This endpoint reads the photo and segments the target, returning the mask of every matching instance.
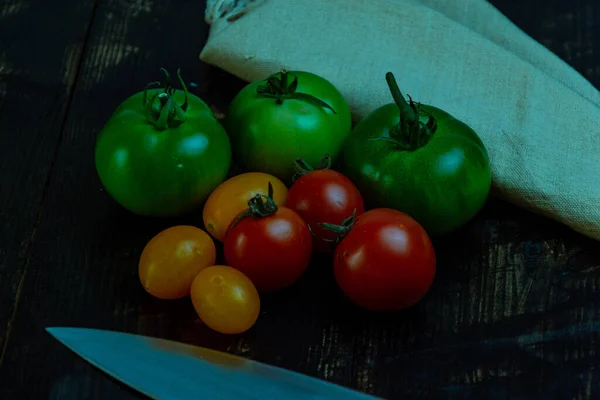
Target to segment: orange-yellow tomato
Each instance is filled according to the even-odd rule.
[[[226,334],[236,334],[244,332],[254,325],[259,315],[260,307],[260,299],[257,290],[248,277],[241,272],[231,267],[222,265],[217,265],[201,270],[194,280],[191,289],[191,299],[194,307],[200,319],[210,328],[218,332]]]
[[[205,231],[193,226],[180,225],[166,229],[158,234],[148,242],[143,251],[139,261],[139,278],[145,290],[153,296],[163,299],[175,299],[184,297],[190,294],[190,287],[197,274],[203,269],[215,264],[216,258],[216,250],[213,240]]]
[[[268,195],[268,183],[271,182],[273,189],[273,199],[280,206],[284,206],[287,201],[288,189],[282,181],[271,175],[259,172],[248,172],[233,177],[220,184],[210,195],[205,204],[203,211],[203,219],[204,225],[209,233],[215,238],[220,241],[224,240],[225,233],[230,224],[237,215],[248,208],[248,200],[257,194]]]

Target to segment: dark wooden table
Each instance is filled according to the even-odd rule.
[[[119,102],[157,77],[159,67],[182,68],[183,76],[198,83],[195,92],[222,111],[243,83],[220,71],[202,64],[197,58],[209,31],[203,21],[203,0],[64,0],[57,2],[34,0],[2,0],[0,7],[0,325],[0,399],[135,399],[141,396],[102,374],[55,341],[43,329],[48,326],[64,325],[112,329],[157,336],[215,348],[304,373],[388,398],[432,397],[436,398],[513,399],[600,398],[600,357],[596,354],[600,338],[600,245],[560,225],[493,199],[475,220],[454,235],[437,241],[438,275],[433,289],[422,303],[408,311],[390,315],[373,315],[356,309],[339,295],[326,264],[315,262],[301,281],[290,290],[264,297],[260,319],[254,329],[240,336],[222,336],[201,325],[188,300],[160,302],[144,292],[137,278],[137,261],[144,244],[160,230],[178,223],[201,224],[200,213],[176,219],[158,220],[135,217],[115,204],[103,190],[94,170],[93,151],[97,133]],[[495,5],[525,30],[600,87],[600,2],[593,0],[493,0]]]

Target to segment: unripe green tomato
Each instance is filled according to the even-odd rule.
[[[121,103],[99,133],[95,150],[95,165],[100,179],[109,194],[121,205],[134,213],[147,216],[173,216],[188,212],[200,206],[214,189],[226,178],[231,162],[231,149],[229,139],[224,129],[216,119],[207,104],[195,95],[187,93],[187,106],[182,107],[186,102],[186,90],[176,90],[169,86],[168,93],[163,89],[149,89],[145,96],[144,92],[136,93]]]
[[[312,73],[301,71],[282,71],[267,78],[250,83],[238,93],[230,105],[227,115],[225,125],[231,140],[234,160],[245,170],[269,173],[289,184],[294,173],[294,160],[301,158],[311,165],[318,165],[325,154],[329,155],[334,162],[341,146],[351,129],[351,116],[349,106],[339,91],[327,80]]]

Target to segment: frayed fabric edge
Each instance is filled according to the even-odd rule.
[[[268,0],[207,0],[207,4],[205,12],[205,22],[212,26],[221,21],[225,21],[229,23],[233,22],[245,14],[252,9]]]

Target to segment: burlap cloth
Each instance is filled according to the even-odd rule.
[[[331,81],[347,99],[356,121],[377,107],[392,101],[385,80],[386,71],[393,71],[402,90],[418,101],[442,108],[468,124],[480,135],[488,150],[492,165],[494,194],[510,202],[563,223],[583,234],[600,240],[600,92],[567,64],[523,32],[485,0],[208,0],[205,21],[211,25],[210,36],[200,55],[200,59],[248,81],[261,79],[282,68],[314,72]]]

